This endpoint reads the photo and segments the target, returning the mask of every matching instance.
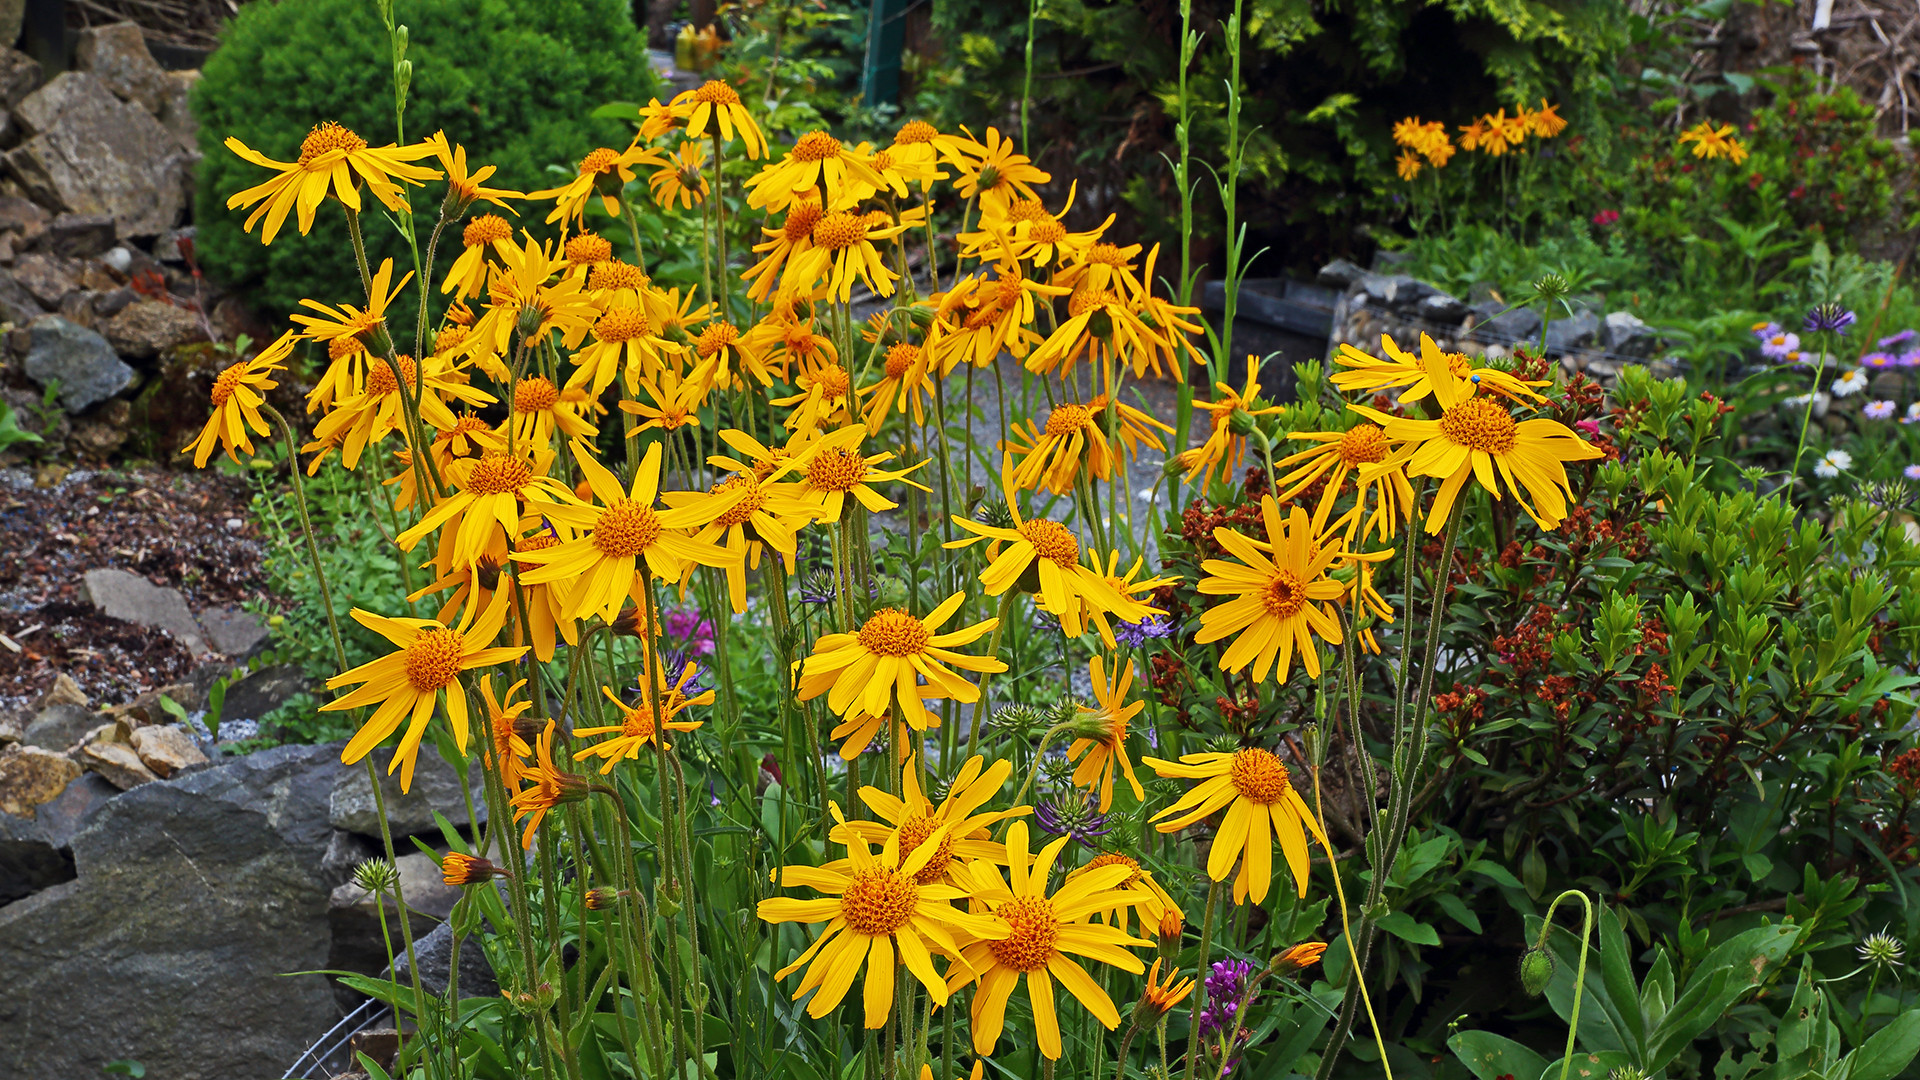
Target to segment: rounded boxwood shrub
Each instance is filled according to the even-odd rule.
[[[395,141],[389,42],[374,5],[366,0],[283,0],[242,5],[192,95],[201,151],[195,205],[198,252],[216,278],[245,291],[270,319],[283,319],[303,296],[333,302],[363,300],[341,209],[332,203],[322,207],[310,236],[299,237],[292,216],[270,247],[242,231],[246,212],[225,208],[229,195],[267,179],[264,171],[238,158],[223,145],[229,134],[275,160],[294,160],[305,135],[317,122],[338,120],[377,146]],[[407,142],[415,142],[439,130],[467,148],[470,167],[498,165],[490,185],[525,191],[554,186],[559,177],[550,166],[571,167],[596,145],[626,146],[632,130],[616,120],[591,120],[590,111],[612,100],[645,101],[656,85],[626,0],[399,0],[394,18],[409,27],[413,79],[405,118]],[[401,269],[410,266],[405,244],[376,200],[365,198],[361,221],[373,264],[390,255]],[[442,188],[432,183],[413,197],[423,250]],[[459,230],[452,226],[442,243],[443,262],[458,253]]]

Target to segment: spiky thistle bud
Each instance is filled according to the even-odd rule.
[[[374,858],[361,861],[354,867],[353,876],[355,884],[368,893],[392,894],[396,891],[399,883],[399,874],[394,864],[384,859]]]

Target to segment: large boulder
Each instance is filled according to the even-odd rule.
[[[324,975],[291,975],[323,967],[329,948],[326,898],[302,857],[263,811],[207,792],[191,790],[182,782],[150,783],[108,802],[71,842],[77,877],[0,908],[0,1029],[0,1075],[21,1080],[59,1080],[100,1075],[106,1062],[122,1059],[140,1060],[150,1075],[186,1080],[276,1076],[335,1021],[339,1012]]]
[[[10,745],[0,749],[0,812],[20,817],[33,818],[38,807],[57,798],[72,780],[80,776],[80,766],[62,754],[34,746]]]
[[[134,379],[134,371],[121,360],[107,341],[98,333],[55,315],[45,315],[33,320],[30,327],[30,341],[24,369],[28,377],[44,388],[58,380],[60,401],[68,413],[77,414],[125,389]]]
[[[184,208],[186,156],[173,134],[145,109],[121,100],[97,76],[80,70],[62,73],[21,102],[12,115],[28,139],[5,156],[7,169],[36,201],[68,211],[112,216],[122,238],[154,237],[177,225]]]
[[[39,821],[0,813],[0,907],[45,888],[74,879],[75,873],[72,855],[50,838],[45,827]]]
[[[84,591],[95,607],[109,617],[164,631],[195,655],[210,651],[201,629],[182,596],[177,590],[155,585],[140,575],[114,568],[88,570],[84,576]]]
[[[0,47],[0,108],[11,110],[40,85],[43,73],[41,65],[29,55],[9,47]],[[18,38],[20,12],[24,5],[24,0],[0,0],[0,39],[10,44]],[[10,15],[13,36],[7,36]]]
[[[63,752],[78,743],[85,734],[101,723],[92,710],[68,703],[54,703],[40,710],[26,726],[19,741],[29,745],[56,752]]]
[[[74,47],[75,67],[96,77],[119,98],[158,116],[167,97],[170,79],[150,53],[140,26],[132,21],[88,28],[80,33]]]

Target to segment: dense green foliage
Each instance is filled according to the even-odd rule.
[[[224,148],[229,135],[276,160],[293,160],[316,118],[337,120],[378,146],[394,141],[393,89],[386,66],[368,61],[388,53],[386,34],[374,5],[363,0],[293,0],[245,5],[231,23],[220,48],[208,61],[192,98],[204,156],[197,173],[198,250],[216,277],[248,291],[259,306],[276,315],[292,310],[303,296],[329,301],[354,298],[359,286],[338,206],[325,207],[307,244],[280,242],[268,247],[241,231],[244,215],[225,208],[226,197],[261,181],[260,170]],[[523,191],[554,185],[554,166],[569,171],[585,148],[629,139],[630,131],[615,121],[588,119],[590,111],[609,100],[646,101],[656,84],[627,5],[616,0],[402,0],[394,17],[409,28],[414,75],[408,103],[407,142],[441,129],[468,149],[471,161],[499,166],[490,184]],[[410,265],[406,244],[371,202],[363,223],[372,257]],[[447,262],[459,251],[457,233],[441,249]]]

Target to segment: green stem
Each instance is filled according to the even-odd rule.
[[[977,749],[983,714],[990,708],[988,692],[990,673],[982,672],[978,686],[979,696],[973,711],[967,745],[962,761],[971,760]],[[1009,587],[1000,599],[996,624],[991,632],[987,655],[997,660],[999,653],[999,646],[1015,600],[1018,594],[1017,588]]]

